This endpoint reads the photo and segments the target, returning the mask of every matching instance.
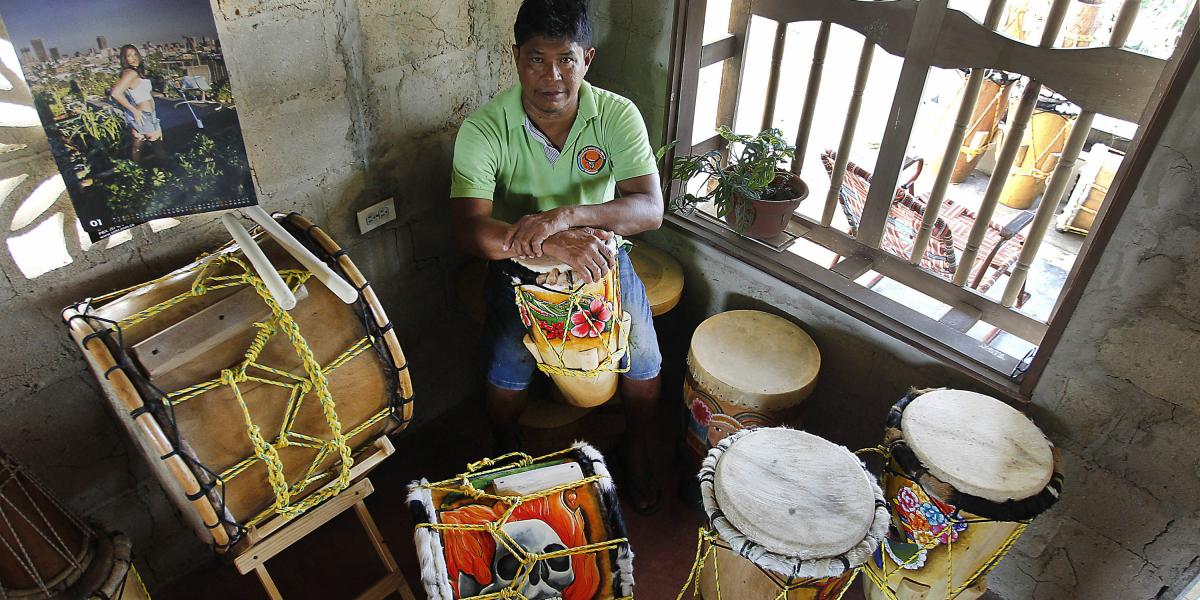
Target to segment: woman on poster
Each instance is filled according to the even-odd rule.
[[[128,44],[121,47],[121,70],[120,79],[110,92],[111,97],[124,108],[124,117],[133,137],[131,160],[141,163],[142,146],[147,142],[158,142],[162,140],[161,124],[157,116],[151,81],[145,76],[145,68],[140,51],[134,45]],[[161,148],[156,148],[156,155],[161,154]]]

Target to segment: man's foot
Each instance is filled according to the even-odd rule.
[[[637,514],[648,515],[655,513],[660,507],[662,499],[662,488],[659,480],[655,475],[654,467],[645,451],[635,450],[635,444],[626,445],[621,457],[624,475],[622,488],[626,501]]]

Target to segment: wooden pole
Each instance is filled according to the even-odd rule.
[[[986,233],[1022,141],[1023,135],[1039,96],[1042,86],[1037,80],[1029,79],[1008,131],[991,177],[953,279],[954,285],[965,286],[978,256],[983,237]],[[1040,46],[1046,48],[1052,47],[1062,26],[1070,0],[1055,0],[1050,9],[1041,38]]]
[[[810,70],[800,121],[797,132],[795,157],[790,170],[797,175],[801,172],[810,134],[815,111],[816,102],[819,91],[828,44],[831,26],[830,22],[821,22],[814,47],[812,64]]]
[[[923,221],[915,239],[910,261],[914,266],[920,264],[931,235],[932,228],[937,218],[959,153],[965,138],[975,107],[980,100],[979,96],[986,70],[982,68],[976,68],[971,71],[959,110],[928,200]],[[983,25],[990,30],[994,30],[998,23],[1005,3],[1004,0],[991,0]]]
[[[830,176],[830,187],[826,199],[821,223],[827,227],[831,225],[838,203],[838,194],[846,169],[858,119],[874,53],[874,44],[868,39],[864,38],[852,94],[848,105],[846,118],[838,148],[834,168]]]
[[[1051,175],[1031,226],[1030,232],[1004,291],[1001,302],[1004,307],[1013,307],[1027,279],[1029,270],[1044,240],[1062,196],[1065,192],[1074,166],[1091,131],[1095,112],[1085,110],[1077,118],[1057,166]],[[1137,14],[1140,4],[1139,0],[1124,0],[1114,27],[1110,45],[1119,48],[1124,45]]]

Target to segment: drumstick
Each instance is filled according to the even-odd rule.
[[[229,213],[221,214],[221,221],[243,252],[263,281],[269,291],[281,308],[285,310],[290,310],[295,307],[297,300],[268,259],[249,234]]]
[[[238,209],[244,214],[256,222],[290,254],[306,268],[310,271],[331,291],[347,304],[354,303],[358,298],[358,291],[313,254],[280,225],[267,212],[257,205],[253,205]]]

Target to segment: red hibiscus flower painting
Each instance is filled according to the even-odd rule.
[[[571,335],[578,338],[597,337],[604,331],[605,325],[612,317],[612,311],[608,303],[599,298],[593,298],[589,306],[585,309],[571,315],[572,330]]]

